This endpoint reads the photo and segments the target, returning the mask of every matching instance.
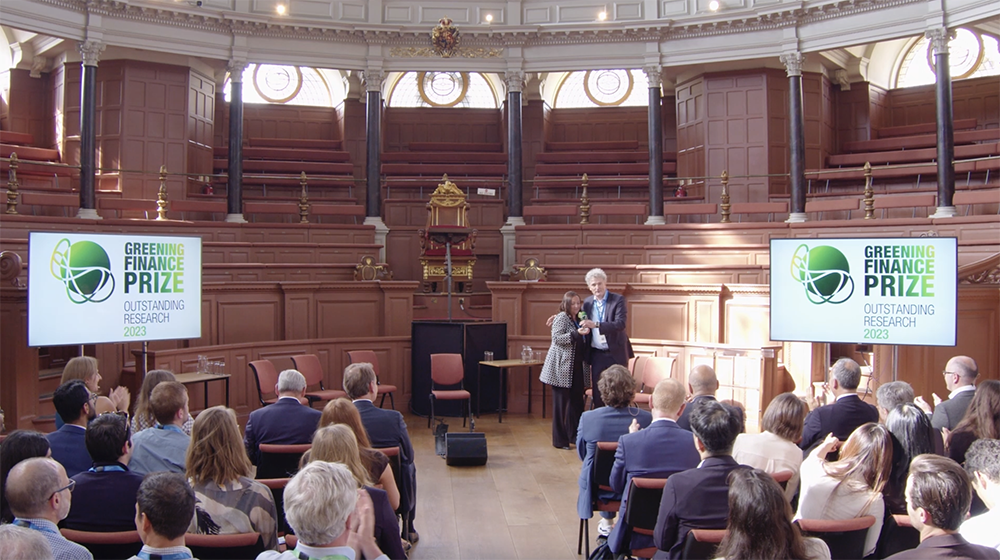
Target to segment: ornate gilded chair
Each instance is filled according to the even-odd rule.
[[[451,258],[453,282],[459,282],[460,291],[472,292],[473,267],[476,261],[474,250],[477,231],[468,225],[467,214],[468,206],[465,194],[444,175],[443,181],[433,192],[427,205],[428,219],[426,228],[418,231],[421,249],[420,262],[423,273],[424,292],[443,291],[434,289],[436,284],[447,279],[446,258],[449,242]]]

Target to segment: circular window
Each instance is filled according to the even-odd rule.
[[[600,106],[614,106],[621,105],[630,95],[634,86],[634,81],[630,71],[620,70],[602,70],[586,71],[583,82],[586,95],[592,102]]]
[[[264,100],[273,103],[286,103],[295,97],[302,88],[302,74],[299,67],[271,65],[259,65],[254,69],[253,78],[253,84],[256,91]]]
[[[469,87],[469,74],[462,72],[420,72],[417,76],[418,89],[420,96],[424,102],[433,107],[452,107],[460,103],[465,97]]]

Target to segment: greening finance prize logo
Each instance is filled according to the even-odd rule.
[[[854,283],[850,273],[850,267],[847,259],[841,251],[833,247],[822,245],[810,249],[806,244],[802,244],[795,251],[791,260],[791,276],[803,286],[810,302],[817,305],[826,303],[839,304],[848,300],[854,293]]]
[[[110,259],[106,251],[97,243],[90,241],[79,241],[73,244],[67,239],[62,239],[57,243],[50,260],[50,273],[65,285],[67,297],[75,304],[91,303],[100,303],[106,300],[113,294],[115,287],[115,280],[110,268]]]

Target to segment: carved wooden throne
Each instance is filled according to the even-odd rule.
[[[418,231],[421,252],[420,261],[423,273],[423,292],[446,291],[447,287],[443,283],[446,279],[446,253],[450,241],[453,286],[458,282],[459,291],[471,292],[473,271],[476,260],[474,249],[477,231],[468,225],[467,214],[468,205],[464,193],[444,175],[443,180],[431,195],[427,205],[428,213],[427,227]]]

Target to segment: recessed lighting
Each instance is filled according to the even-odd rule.
[[[285,15],[287,9],[285,5],[283,4],[277,4],[276,7],[276,12],[280,15]]]
[[[485,17],[485,19],[488,24],[493,22],[493,15],[491,14],[486,14]]]
[[[720,6],[720,4],[718,0],[711,0],[708,5],[709,9],[709,10],[714,12],[719,10]]]
[[[599,21],[605,21],[607,18],[607,13],[604,11],[600,11],[597,16]]]

